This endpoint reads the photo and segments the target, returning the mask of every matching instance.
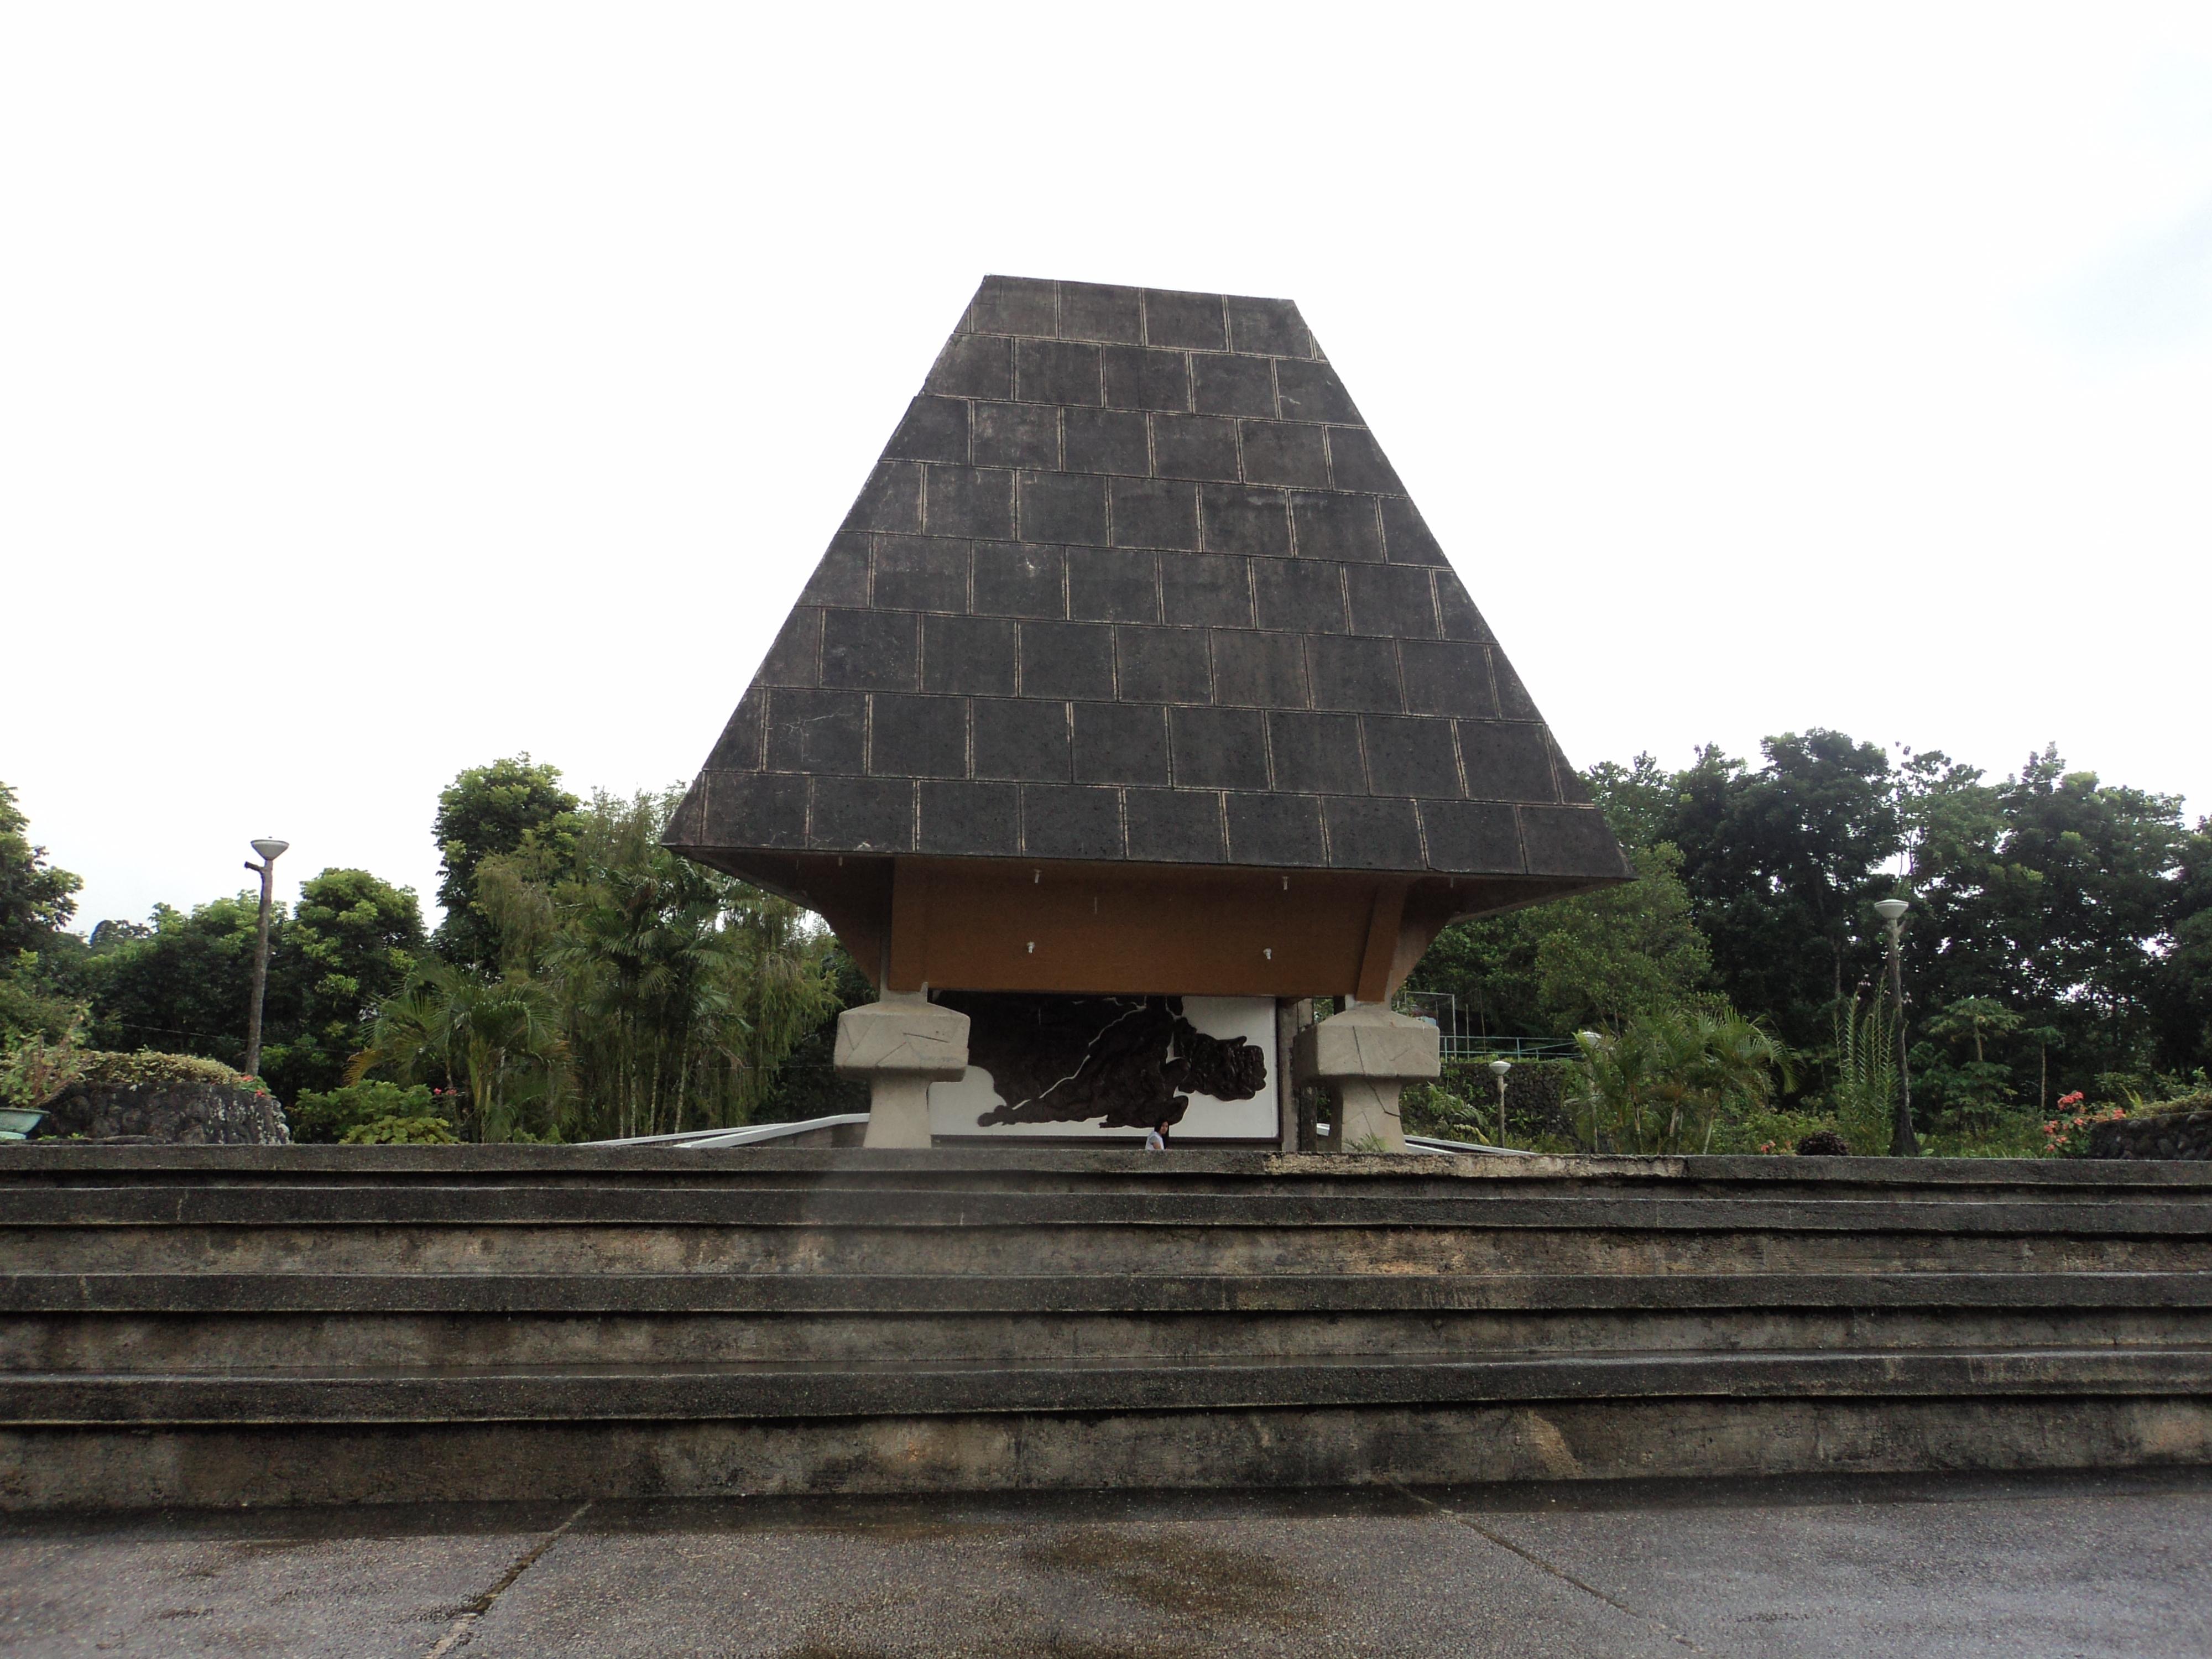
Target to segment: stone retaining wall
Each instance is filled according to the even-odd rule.
[[[2094,1124],[2090,1130],[2088,1156],[2096,1158],[2140,1160],[2212,1160],[2212,1109],[2178,1113],[2159,1113]]]
[[[49,1115],[40,1132],[42,1138],[81,1135],[92,1140],[128,1136],[177,1145],[285,1145],[291,1139],[282,1106],[271,1094],[207,1084],[158,1084],[131,1087],[79,1083],[66,1090],[46,1107]]]

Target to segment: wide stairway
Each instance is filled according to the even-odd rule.
[[[104,1148],[29,1145],[0,1152],[0,1506],[28,1508],[1101,1486],[1244,1486],[2116,1466],[2212,1461],[2212,1166],[1767,1159],[1282,1158],[1246,1152],[469,1148]]]

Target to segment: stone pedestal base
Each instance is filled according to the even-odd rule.
[[[867,1078],[871,1085],[870,1118],[863,1144],[868,1147],[927,1148],[932,1145],[927,1091],[931,1082],[959,1080],[968,1067],[969,1016],[930,1004],[925,993],[886,993],[878,1003],[843,1011],[839,1018],[834,1066],[841,1075]]]
[[[1373,1004],[1355,1006],[1300,1032],[1297,1041],[1295,1064],[1297,1075],[1325,1084],[1334,1103],[1333,1149],[1341,1152],[1375,1148],[1401,1153],[1407,1151],[1400,1111],[1400,1091],[1406,1082],[1437,1079],[1440,1074],[1440,1036],[1436,1026]]]

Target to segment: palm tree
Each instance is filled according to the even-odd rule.
[[[400,994],[380,1008],[368,1046],[349,1066],[348,1081],[356,1081],[372,1069],[391,1073],[404,1083],[442,1078],[447,1088],[465,1083],[476,1139],[487,1142],[513,1139],[521,1130],[520,1113],[526,1106],[539,1106],[543,1129],[554,1128],[567,1090],[567,1048],[550,988],[525,975],[514,973],[488,982],[450,964],[428,958],[419,962]]]
[[[1649,1155],[1708,1150],[1719,1124],[1768,1106],[1778,1082],[1786,1088],[1793,1079],[1792,1056],[1764,1027],[1720,1002],[1700,1002],[1650,1011],[1611,1036],[1583,1035],[1584,1066],[1577,1102],[1588,1113],[1593,1146]]]

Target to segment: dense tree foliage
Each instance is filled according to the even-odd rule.
[[[837,1006],[829,967],[829,939],[794,906],[671,853],[659,842],[678,793],[623,799],[603,794],[522,829],[509,848],[477,856],[470,872],[477,939],[495,951],[493,963],[439,957],[423,960],[401,994],[387,1002],[355,1070],[458,1089],[467,1103],[467,1130],[479,1139],[589,1139],[665,1133],[750,1121],[771,1096],[783,1059]]]
[[[264,1001],[263,1073],[280,1097],[336,1086],[366,1037],[378,1005],[402,985],[426,939],[416,895],[364,872],[332,867],[303,883],[296,912],[280,902],[272,910],[270,973]],[[149,1048],[207,1055],[234,1066],[241,1063],[258,925],[258,894],[245,892],[183,911],[159,905],[148,926],[102,923],[77,974],[94,1009],[90,1040],[106,1049]]]
[[[1516,1079],[1533,1133],[1568,1144],[1755,1150],[1810,1127],[1839,1128],[1859,1151],[1881,1150],[1898,1077],[1877,898],[1905,895],[1905,1024],[1916,1121],[1930,1151],[2043,1152],[2054,1103],[2079,1092],[2094,1107],[2181,1093],[2212,1063],[2212,823],[2186,824],[2178,799],[2106,783],[2045,750],[1998,780],[1933,750],[1891,752],[1829,730],[1770,738],[1754,764],[1707,747],[1676,772],[1644,757],[1591,768],[1588,784],[1630,852],[1637,878],[1607,890],[1454,926],[1439,937],[1407,988],[1463,1033],[1548,1040],[1571,1060]],[[792,905],[670,854],[659,842],[675,795],[577,798],[554,768],[520,756],[463,771],[436,803],[444,924],[426,938],[414,895],[360,871],[324,870],[274,917],[264,1072],[313,1133],[330,1139],[597,1138],[818,1115],[865,1106],[865,1093],[830,1068],[836,1011],[873,993],[820,925]],[[0,789],[0,1040],[30,1077],[55,1043],[172,1049],[239,1062],[257,920],[252,893],[71,933],[78,878],[51,866],[5,786]],[[1450,1072],[1422,1109],[1455,1133],[1496,1122],[1480,1068]]]
[[[1453,994],[1467,1030],[1559,1040],[1589,1026],[1617,1034],[1647,1018],[1716,997],[1805,1059],[1791,1102],[1851,1119],[1867,1151],[1895,1078],[1891,1017],[1881,1006],[1887,937],[1871,904],[1894,893],[1911,901],[1905,931],[1907,1031],[1916,1121],[1936,1149],[2033,1150],[2053,1102],[2077,1090],[2100,1104],[2177,1092],[2212,1060],[2212,830],[2185,826],[2178,799],[2104,783],[2046,750],[1999,781],[1935,751],[1890,756],[1838,732],[1815,731],[1769,738],[1757,769],[1709,748],[1673,775],[1644,758],[1591,769],[1589,783],[1639,870],[1627,887],[1448,928],[1415,975],[1414,990]]]
[[[464,770],[440,795],[432,831],[442,857],[436,899],[445,914],[437,938],[438,954],[447,961],[483,971],[498,967],[501,946],[494,927],[477,904],[478,870],[486,859],[515,854],[529,845],[554,858],[569,850],[577,822],[579,798],[561,786],[561,771],[525,754]]]

